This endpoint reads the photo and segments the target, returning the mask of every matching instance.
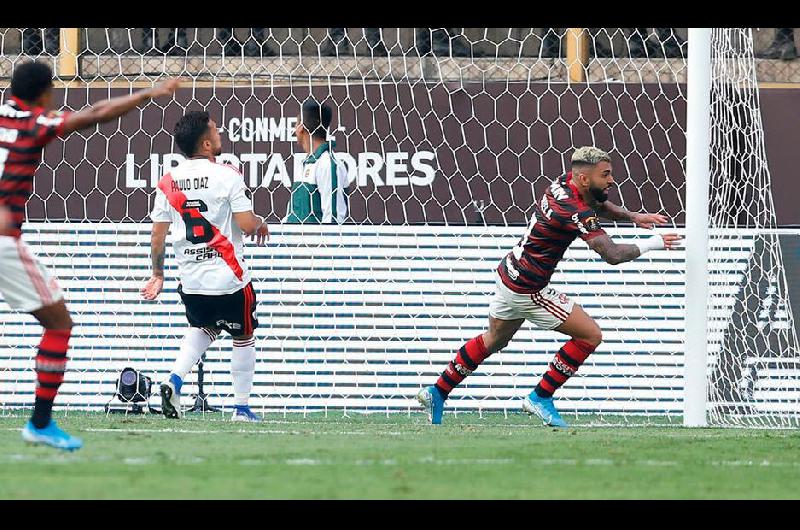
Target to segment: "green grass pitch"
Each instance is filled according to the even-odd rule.
[[[547,429],[521,414],[446,414],[443,426],[430,427],[423,414],[307,414],[267,414],[261,424],[230,423],[217,414],[172,420],[153,415],[128,416],[97,413],[57,413],[58,424],[84,439],[84,449],[70,454],[22,442],[19,431],[28,414],[0,415],[0,499],[60,498],[143,499],[253,499],[599,499],[800,498],[800,432],[793,430],[687,429],[676,426],[630,427],[577,427],[566,430]]]

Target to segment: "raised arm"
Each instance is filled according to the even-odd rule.
[[[138,91],[126,96],[117,97],[102,101],[69,115],[64,124],[63,135],[67,135],[75,131],[116,119],[145,102],[151,99],[172,95],[180,84],[180,79],[172,78],[160,83],[154,87]]]
[[[170,222],[154,222],[152,226],[151,245],[151,258],[153,271],[150,279],[140,292],[145,299],[149,300],[153,300],[157,298],[163,288],[164,274],[165,244]]]
[[[642,254],[650,250],[656,250],[665,249],[670,250],[677,247],[682,237],[675,234],[659,234],[646,238],[638,240],[633,244],[618,244],[613,241],[610,236],[606,234],[602,234],[587,241],[587,245],[596,252],[608,263],[614,265],[634,260]]]

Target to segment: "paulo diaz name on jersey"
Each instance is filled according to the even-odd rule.
[[[500,263],[497,270],[504,284],[513,291],[524,294],[538,292],[547,285],[558,263],[571,243],[578,237],[586,241],[606,233],[600,226],[597,214],[582,198],[572,181],[572,174],[568,173],[552,183],[536,204],[527,230],[520,241]]]

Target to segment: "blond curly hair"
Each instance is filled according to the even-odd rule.
[[[601,149],[593,146],[584,146],[576,149],[571,156],[571,160],[572,164],[596,165],[601,161],[612,162],[609,154]]]

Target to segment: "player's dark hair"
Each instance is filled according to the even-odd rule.
[[[332,119],[332,109],[326,104],[321,105],[316,101],[312,99],[307,99],[302,106],[302,122],[307,131],[314,137],[325,140],[327,136],[327,132]]]
[[[35,61],[22,64],[14,68],[11,83],[11,94],[20,99],[27,102],[32,102],[36,100],[49,89],[53,86],[53,74],[49,65]]]
[[[182,152],[187,156],[191,156],[195,155],[201,140],[208,130],[208,125],[210,120],[209,113],[202,111],[190,111],[183,116],[176,124],[174,128],[174,135],[175,141]]]

